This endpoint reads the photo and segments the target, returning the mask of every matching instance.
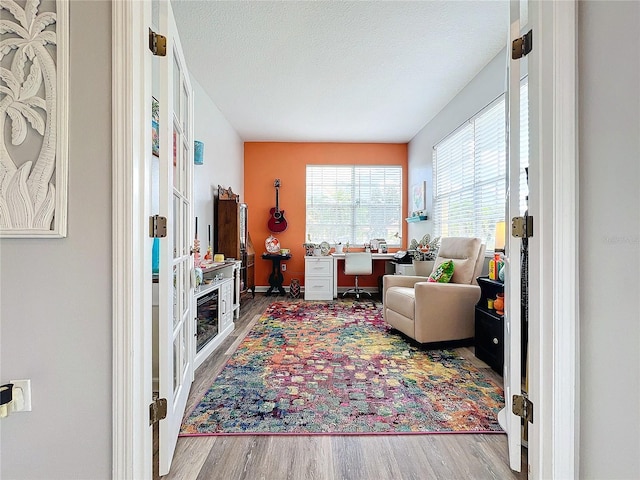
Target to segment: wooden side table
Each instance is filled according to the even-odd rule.
[[[488,309],[488,299],[495,299],[497,294],[504,292],[504,284],[498,280],[492,280],[487,277],[478,277],[477,282],[481,289],[481,297],[475,308],[475,353],[476,357],[484,361],[493,369],[501,375],[503,374],[504,354],[504,316],[497,313],[495,309]]]
[[[272,262],[272,271],[269,277],[269,284],[270,286],[266,293],[266,297],[277,291],[282,295],[286,295],[286,292],[283,287],[283,282],[284,278],[280,269],[281,262],[291,258],[291,254],[284,255],[280,254],[276,254],[262,253],[262,259],[269,260]]]

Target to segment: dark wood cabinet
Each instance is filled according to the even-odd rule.
[[[247,216],[248,212],[247,205],[238,201],[237,196],[233,198],[218,198],[216,204],[216,210],[215,253],[223,253],[226,258],[234,258],[242,261],[240,276],[241,280],[241,293],[250,289],[254,297],[255,295],[254,267],[255,261],[255,254],[247,228]]]
[[[477,282],[481,289],[481,297],[475,308],[475,353],[476,357],[484,361],[493,369],[501,375],[503,374],[504,356],[504,316],[497,313],[495,309],[488,309],[488,299],[495,299],[497,294],[505,292],[503,283],[497,280],[492,280],[487,277],[478,277]]]

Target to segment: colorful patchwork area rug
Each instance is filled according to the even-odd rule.
[[[496,419],[504,405],[502,388],[467,360],[450,350],[430,350],[410,344],[404,337],[388,328],[382,319],[381,306],[371,303],[343,302],[295,302],[280,301],[271,304],[239,346],[195,409],[185,417],[180,436],[244,434],[334,434],[477,433],[503,432]]]

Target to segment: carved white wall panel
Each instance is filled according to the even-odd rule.
[[[65,237],[67,230],[68,106],[68,0],[41,2],[37,0],[0,0],[0,134],[0,237]]]

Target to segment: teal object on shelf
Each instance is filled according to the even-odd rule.
[[[194,141],[194,164],[197,165],[203,165],[203,156],[204,146],[203,142],[199,141]]]
[[[413,216],[405,218],[405,219],[408,223],[412,223],[416,222],[423,221],[427,220],[429,218],[425,215],[416,215],[414,216]]]

